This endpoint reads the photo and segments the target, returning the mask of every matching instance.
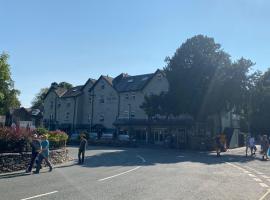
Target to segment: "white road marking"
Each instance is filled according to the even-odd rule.
[[[249,171],[245,170],[242,172],[247,173],[251,173]]]
[[[53,191],[51,192],[42,194],[30,197],[22,199],[20,200],[27,200],[36,198],[48,195],[59,192],[57,191]]]
[[[262,180],[258,178],[252,178],[257,182],[262,182]]]
[[[266,180],[270,182],[270,179],[268,179]]]
[[[258,200],[264,200],[266,196],[270,193],[270,190],[269,190]]]
[[[270,177],[265,175],[262,175],[262,177],[266,179],[270,179]]]
[[[138,169],[142,167],[143,166],[138,166],[132,169],[118,174],[108,177],[101,179],[100,179],[97,181],[102,181],[114,178],[125,174],[129,173]]]
[[[254,171],[255,173],[259,175],[263,175],[263,173],[256,170],[250,167],[246,166],[244,166],[250,170]]]
[[[142,156],[138,155],[136,156],[141,159],[144,164],[146,161]]]
[[[269,187],[267,184],[263,183],[258,183],[263,187]]]
[[[256,176],[252,174],[247,174],[252,177],[256,177]]]

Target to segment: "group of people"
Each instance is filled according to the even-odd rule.
[[[268,135],[264,135],[259,138],[261,147],[262,160],[268,160],[269,158],[269,140],[267,136]],[[255,139],[253,136],[249,136],[251,137],[248,137],[246,147],[246,157],[248,154],[248,150],[249,148],[252,156],[255,155],[255,154],[257,150]]]
[[[49,160],[49,143],[48,139],[46,135],[41,135],[39,138],[37,134],[33,134],[32,140],[30,144],[32,149],[31,159],[27,169],[26,168],[26,173],[31,173],[34,165],[36,162],[36,170],[34,173],[38,174],[40,171],[42,162],[44,159],[46,163],[49,167],[49,171],[52,171],[53,168],[52,165]]]

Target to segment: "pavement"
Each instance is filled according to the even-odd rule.
[[[261,161],[261,156],[251,157],[252,156],[245,157],[245,148],[240,148],[234,149],[222,154],[221,158],[216,157],[214,152],[200,152],[163,149],[137,148],[119,148],[97,147],[89,147],[86,153],[86,160],[83,166],[70,162],[64,165],[58,166],[50,173],[47,168],[43,169],[40,174],[26,174],[22,172],[0,175],[0,200],[25,200],[32,199],[51,200],[55,199],[60,200],[130,200],[141,200],[145,199],[154,200],[164,199],[169,200],[254,200],[270,200],[270,161]],[[69,149],[72,156],[76,157],[77,152],[77,148],[71,147]]]

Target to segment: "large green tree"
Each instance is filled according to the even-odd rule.
[[[220,44],[215,43],[214,39],[202,35],[198,35],[189,39],[178,48],[172,58],[167,58],[167,66],[164,68],[170,85],[170,92],[173,100],[174,110],[177,114],[191,114],[194,118],[199,120],[203,118],[208,110],[208,106],[206,106],[207,95],[211,94],[213,86],[215,86],[215,82],[220,74],[219,69],[224,68],[231,65],[230,56],[222,50]]]
[[[16,108],[20,106],[20,103],[18,99],[19,91],[15,89],[14,88],[14,83],[11,77],[10,66],[8,63],[8,58],[9,58],[8,54],[4,53],[3,52],[0,56],[0,114],[5,114],[8,110],[12,108]]]
[[[249,103],[249,113],[247,121],[249,122],[250,130],[252,132],[258,134],[269,134],[270,130],[270,122],[269,124],[270,116],[270,69],[268,69],[265,73],[260,75],[255,78],[255,83],[252,88],[250,92]]]

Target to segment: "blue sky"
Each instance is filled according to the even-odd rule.
[[[43,1],[31,0],[0,0],[0,52],[5,51],[9,53],[12,76],[16,86],[21,92],[20,98],[22,106],[29,107],[34,95],[43,87],[50,86],[51,82],[67,81],[75,85],[84,84],[89,77],[98,78],[100,74],[114,76],[122,72],[126,72],[132,75],[152,72],[165,66],[164,60],[165,56],[172,56],[175,51],[186,39],[198,34],[202,34],[212,37],[235,59],[242,56],[256,62],[256,69],[265,70],[270,66],[269,56],[270,52],[270,0],[188,0],[184,1],[178,0],[103,0],[92,1],[88,0],[49,0]]]

